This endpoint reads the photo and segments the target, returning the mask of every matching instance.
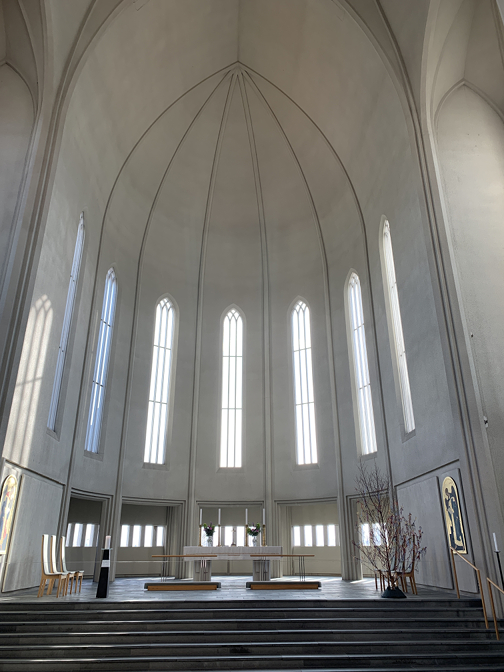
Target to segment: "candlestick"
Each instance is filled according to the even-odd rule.
[[[494,544],[495,548],[495,552],[498,553],[499,551],[497,543],[496,533],[494,531],[493,536]]]
[[[111,545],[111,536],[106,536],[105,539],[105,549],[110,549]]]

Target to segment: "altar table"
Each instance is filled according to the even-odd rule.
[[[271,580],[271,576],[270,559],[277,559],[282,555],[282,546],[265,546],[261,547],[247,546],[218,546],[212,547],[190,546],[184,546],[183,552],[186,557],[184,561],[194,561],[194,581],[211,581],[211,566],[212,560],[227,560],[231,561],[242,560],[252,560],[253,564],[253,581],[267,581]],[[201,556],[201,561],[195,556]]]

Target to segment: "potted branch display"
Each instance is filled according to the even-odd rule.
[[[359,541],[353,543],[359,554],[358,560],[375,574],[380,576],[380,582],[384,581],[386,588],[382,594],[383,598],[405,598],[406,596],[398,584],[400,580],[405,581],[406,576],[412,576],[421,558],[426,553],[426,548],[421,546],[422,536],[422,528],[417,526],[411,513],[405,516],[391,488],[388,476],[382,474],[375,461],[374,467],[369,470],[360,462],[356,481],[357,485],[356,489],[359,495],[357,516]]]
[[[256,525],[249,526],[247,525],[246,531],[251,543],[248,544],[251,546],[256,547],[260,546],[260,539],[259,537],[261,529],[261,524],[254,524]]]
[[[206,536],[206,546],[213,546],[213,536],[215,532],[216,526],[211,521],[209,525],[203,524],[203,529]]]

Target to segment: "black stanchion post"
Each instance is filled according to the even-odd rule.
[[[109,580],[110,560],[110,556],[111,548],[102,549],[103,553],[98,584],[96,598],[105,598],[108,596]]]
[[[495,552],[497,557],[497,561],[500,574],[501,584],[501,585],[504,590],[504,581],[501,563],[500,556],[500,552],[498,547],[497,540],[495,532],[493,533],[493,537]]]

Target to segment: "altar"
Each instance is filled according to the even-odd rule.
[[[282,546],[265,546],[261,547],[245,546],[219,546],[213,547],[191,546],[184,546],[183,552],[185,557],[186,562],[194,561],[194,581],[211,581],[211,570],[212,560],[228,560],[232,561],[243,560],[252,561],[253,567],[253,581],[271,581],[271,559],[279,559],[282,554]]]

